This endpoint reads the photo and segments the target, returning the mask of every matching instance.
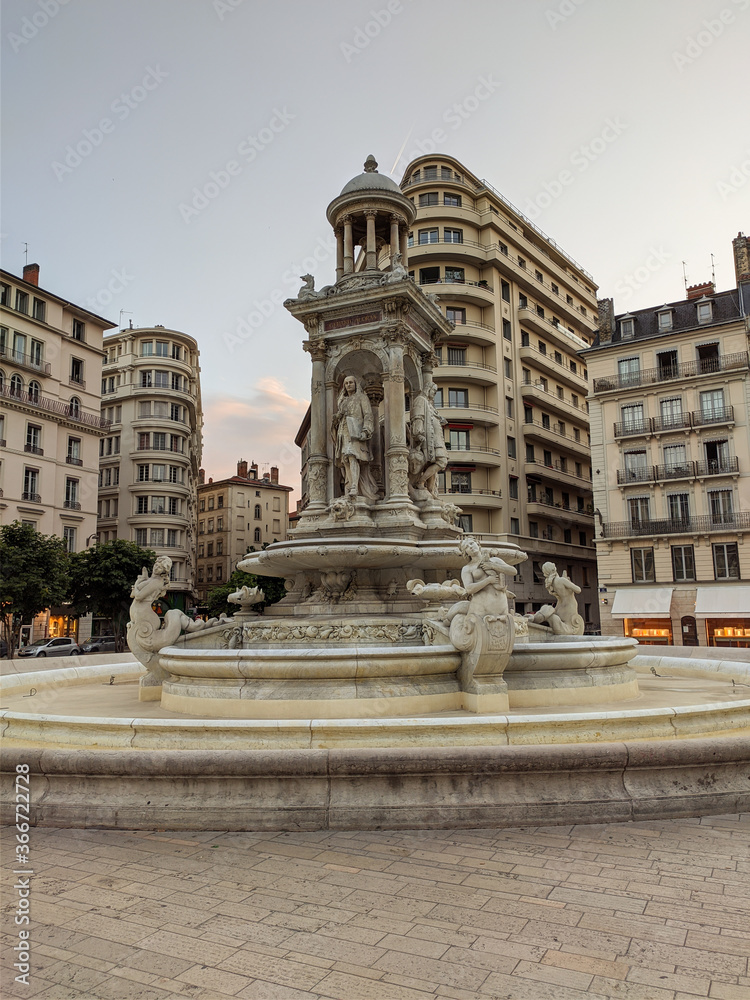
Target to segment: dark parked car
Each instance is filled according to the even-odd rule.
[[[81,654],[81,648],[72,637],[48,638],[37,640],[37,641],[19,650],[17,656],[22,657],[72,656]]]
[[[106,636],[93,637],[82,643],[81,648],[83,653],[116,652],[116,641],[114,636],[108,635]]]

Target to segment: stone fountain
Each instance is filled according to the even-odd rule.
[[[434,403],[435,346],[454,328],[435,303],[407,274],[407,236],[416,214],[412,203],[369,157],[363,172],[348,183],[327,210],[337,241],[336,283],[317,291],[310,275],[286,308],[305,328],[312,366],[307,505],[289,539],[247,556],[238,566],[246,572],[285,579],[287,595],[264,616],[253,614],[251,595],[237,595],[240,613],[187,631],[177,640],[172,622],[161,626],[149,607],[160,584],[142,579],[135,587],[129,647],[149,670],[139,689],[142,701],[160,698],[163,708],[189,715],[242,719],[367,718],[420,715],[460,710],[487,715],[519,706],[586,704],[635,698],[638,693],[635,671],[628,665],[638,646],[634,639],[585,639],[572,583],[546,563],[547,587],[556,600],[529,619],[512,614],[507,584],[527,555],[509,541],[467,538],[454,522],[461,510],[438,495],[436,475],[448,465],[442,422]]]

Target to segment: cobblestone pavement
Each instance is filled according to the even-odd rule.
[[[600,997],[633,1000],[750,999],[750,815],[633,824],[496,830],[275,833],[158,833],[32,829],[30,835],[30,885],[31,933],[30,986],[14,983],[19,928],[13,923],[19,896],[12,873],[15,829],[4,829],[3,996],[58,999],[157,1000],[165,998],[268,1000],[581,1000]]]

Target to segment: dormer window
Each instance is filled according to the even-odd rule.
[[[713,302],[705,297],[697,302],[697,321],[701,324],[710,323],[713,317],[712,313],[713,307]]]
[[[671,308],[665,308],[658,311],[657,314],[658,328],[660,332],[671,330],[673,326],[673,314]]]
[[[623,317],[620,322],[620,332],[622,340],[633,339],[635,334],[634,325],[635,321],[633,316],[626,317]]]

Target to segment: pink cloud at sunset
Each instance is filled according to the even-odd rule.
[[[240,459],[258,463],[260,475],[274,465],[278,466],[280,482],[295,489],[290,498],[290,511],[299,495],[300,479],[300,453],[293,441],[308,407],[308,400],[294,398],[289,394],[281,380],[271,376],[260,378],[249,390],[247,398],[242,399],[235,396],[207,394],[203,398],[203,412],[204,416],[202,465],[208,478],[216,480],[228,477],[236,473],[236,463]]]

